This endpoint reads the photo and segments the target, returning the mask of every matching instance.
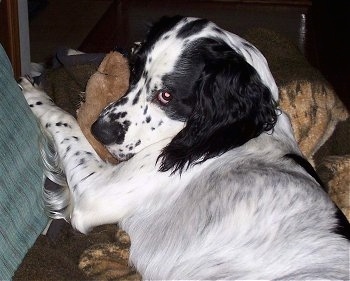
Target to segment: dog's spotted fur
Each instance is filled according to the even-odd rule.
[[[289,120],[276,106],[278,91],[265,59],[253,45],[203,19],[174,17],[161,19],[150,31],[147,38],[131,57],[133,77],[129,91],[123,98],[107,107],[93,126],[92,131],[115,156],[125,161],[115,167],[102,162],[84,137],[75,119],[59,108],[39,89],[24,78],[21,83],[26,99],[57,150],[60,166],[66,175],[69,192],[61,193],[46,192],[47,203],[52,213],[67,213],[73,227],[84,233],[96,225],[119,222],[131,237],[130,261],[145,279],[191,279],[203,280],[226,279],[349,279],[349,242],[346,238],[347,221],[339,222],[337,209],[320,185],[310,166],[304,161],[294,139]],[[51,149],[44,149],[49,155],[44,157],[47,163],[57,154]],[[69,202],[65,208],[62,202]]]

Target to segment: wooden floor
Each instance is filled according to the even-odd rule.
[[[291,39],[300,49],[311,63],[320,70],[333,86],[341,99],[350,110],[350,45],[347,38],[350,34],[347,28],[350,24],[350,12],[349,7],[350,1],[343,0],[335,1],[329,1],[313,0],[311,6],[299,4],[311,1],[292,1],[282,0],[278,1],[220,0],[176,0],[116,0],[109,7],[104,15],[80,44],[80,50],[87,52],[107,52],[116,47],[128,49],[133,42],[142,40],[149,24],[161,16],[178,14],[209,18],[224,28],[239,34],[252,27],[265,27],[276,31]],[[85,0],[87,4],[76,12],[80,14],[94,9],[102,9],[98,4],[107,1],[101,0],[90,0],[94,5],[89,6],[89,1]],[[272,4],[277,2],[283,2],[287,5]],[[72,39],[77,31],[71,30]],[[74,47],[67,41],[66,45]]]

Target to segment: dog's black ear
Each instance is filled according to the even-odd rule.
[[[205,61],[203,71],[195,86],[196,103],[193,110],[184,127],[163,150],[160,156],[161,162],[160,170],[165,171],[169,170],[182,172],[183,169],[221,154],[231,149],[242,145],[251,139],[256,137],[265,131],[271,130],[274,126],[277,119],[276,104],[269,89],[263,84],[256,70],[240,55],[228,47],[218,46],[214,44],[205,52],[209,55],[202,57]]]

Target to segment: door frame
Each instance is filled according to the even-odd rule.
[[[18,4],[18,0],[1,0],[0,5],[0,41],[8,56],[12,64],[13,69],[14,73],[16,79],[20,77],[21,73],[21,49],[20,42],[19,25]]]

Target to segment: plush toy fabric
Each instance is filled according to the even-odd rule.
[[[89,279],[105,281],[110,280],[132,280],[134,281],[141,280],[141,276],[133,269],[135,268],[129,266],[129,257],[130,239],[126,232],[118,228],[113,238],[114,242],[95,244],[84,251],[79,262],[79,267]]]
[[[294,80],[279,87],[280,93],[280,107],[289,114],[296,139],[299,145],[301,150],[310,162],[314,164],[314,155],[319,149],[329,138],[332,134],[338,122],[343,121],[348,117],[348,113],[331,86],[325,81],[318,80],[314,81],[310,81]]]
[[[107,151],[105,147],[94,138],[90,130],[91,126],[98,116],[102,109],[110,103],[117,100],[124,95],[128,88],[129,84],[129,79],[130,73],[127,59],[120,52],[112,52],[107,54],[101,63],[98,69],[91,77],[88,82],[86,87],[85,100],[81,104],[77,112],[77,120],[84,134],[101,158],[111,163],[117,163],[118,161]]]
[[[322,163],[318,168],[320,174],[324,179],[327,185],[329,194],[333,200],[337,203],[338,207],[343,211],[346,217],[350,220],[350,172],[350,154],[340,156],[338,155],[333,155],[326,157]]]

